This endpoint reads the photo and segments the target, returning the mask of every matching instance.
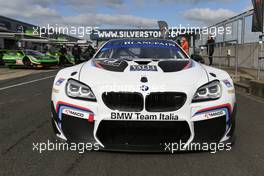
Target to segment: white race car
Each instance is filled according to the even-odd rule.
[[[118,40],[110,40],[104,44],[90,61],[59,71],[54,81],[52,93],[52,123],[57,137],[72,142],[85,142],[99,145],[99,149],[123,151],[163,151],[168,143],[183,143],[185,148],[194,143],[229,143],[233,141],[234,135],[236,107],[235,92],[233,81],[225,71],[204,65],[193,60],[173,41],[160,39],[122,39]]]

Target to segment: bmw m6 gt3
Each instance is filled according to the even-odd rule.
[[[52,124],[57,137],[68,141],[98,143],[101,149],[123,151],[164,151],[164,144],[171,142],[175,143],[182,142],[186,147],[193,143],[225,143],[233,141],[235,124],[236,103],[234,85],[230,76],[225,71],[204,65],[193,60],[173,41],[160,39],[121,39],[119,40],[110,40],[104,44],[90,61],[60,71],[56,76],[53,87],[51,104],[52,116]]]

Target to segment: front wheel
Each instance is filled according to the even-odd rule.
[[[23,63],[27,68],[31,68],[32,66],[32,64],[29,58],[27,58],[27,57],[23,59]]]
[[[0,65],[3,66],[5,65],[4,61],[0,59]]]

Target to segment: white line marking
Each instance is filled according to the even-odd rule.
[[[53,78],[56,76],[54,75],[55,76],[50,76],[38,79],[37,79],[30,81],[17,84],[13,85],[0,88],[0,91],[5,90],[11,88],[18,87],[19,86],[28,84],[40,81],[48,79]]]

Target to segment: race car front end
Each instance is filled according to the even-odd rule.
[[[55,79],[52,94],[52,102],[53,126],[58,137],[65,140],[70,141],[91,143],[100,146],[100,149],[106,150],[127,151],[160,151],[171,152],[167,146],[173,144],[183,144],[183,150],[202,150],[199,148],[188,148],[191,144],[216,143],[226,143],[232,141],[233,133],[235,122],[235,96],[233,83],[230,77],[217,70],[211,70],[216,75],[212,76],[204,71],[206,69],[194,69],[200,65],[192,61],[193,67],[188,70],[181,71],[178,75],[168,73],[165,77],[158,72],[149,74],[140,72],[133,72],[133,76],[123,75],[106,71],[101,74],[95,74],[98,68],[94,68],[92,72],[87,73],[80,70],[80,67],[87,67],[91,64],[90,62],[60,71]],[[208,74],[208,77],[200,77],[204,74]],[[89,75],[96,75],[94,79]],[[112,77],[119,77],[114,81]]]
[[[234,133],[236,117],[236,110],[235,93],[234,86],[232,82],[231,78],[230,79],[214,80],[200,87],[195,94],[191,105],[192,115],[191,121],[193,126],[194,132],[194,138],[191,143],[198,143],[202,144],[205,143],[209,144],[214,143],[222,143],[230,145],[234,142]]]
[[[35,56],[28,55],[28,57],[33,65],[37,67],[49,67],[58,65],[58,61],[55,57],[49,56],[43,56],[33,55]]]
[[[5,50],[7,51],[3,51],[2,58],[4,64],[9,65],[14,65],[20,62],[22,63],[23,57],[23,55],[19,52],[21,51],[9,50]]]
[[[52,100],[51,104],[52,120],[52,124],[54,131],[59,138],[71,142],[84,142],[88,143],[97,144],[94,136],[95,113],[97,113],[97,102],[96,98],[92,99],[87,98],[83,97],[74,96],[74,93],[70,95],[70,90],[73,90],[77,88],[83,90],[80,93],[84,92],[89,89],[86,85],[78,81],[78,72],[80,65],[78,65],[73,67],[67,68],[70,72],[70,75],[64,73],[58,74],[55,79],[52,91]],[[74,92],[78,95],[78,90]],[[67,77],[71,75],[70,79],[66,78]],[[75,88],[74,83],[77,83]]]

